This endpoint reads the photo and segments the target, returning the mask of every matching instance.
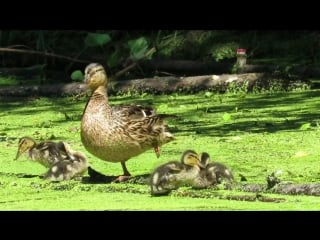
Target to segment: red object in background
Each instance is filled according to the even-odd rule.
[[[242,48],[238,48],[237,50],[237,54],[246,54],[246,49]]]

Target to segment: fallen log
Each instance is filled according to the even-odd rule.
[[[234,68],[235,62],[236,64],[236,59],[233,59],[233,62],[211,62],[213,61],[204,62],[185,60],[161,59],[154,59],[141,63],[141,67],[146,71],[168,72],[174,74],[186,74],[190,76],[196,75],[217,74],[231,73]],[[296,74],[303,78],[310,77],[320,77],[320,68],[311,66],[291,66],[289,69],[288,66],[280,66],[275,64],[263,65],[246,64],[243,68],[238,70],[238,73],[273,73],[276,71],[280,71],[292,74]]]
[[[248,82],[248,88],[258,81],[264,81],[268,79],[268,75],[263,73],[251,73],[247,74],[234,74],[212,75],[185,77],[158,77],[111,82],[108,87],[108,94],[125,93],[129,91],[139,93],[150,93],[157,94],[161,93],[184,92],[197,92],[203,90],[214,90],[225,91],[227,85],[234,82],[239,83]],[[4,87],[0,88],[0,96],[22,97],[31,96],[69,96],[82,94],[88,91],[88,88],[82,83],[77,83],[64,84],[44,85],[22,86],[18,86]]]

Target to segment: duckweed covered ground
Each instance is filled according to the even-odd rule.
[[[320,90],[311,90],[299,92],[283,92],[259,94],[240,93],[236,94],[220,94],[205,92],[194,94],[181,94],[152,96],[147,94],[137,95],[114,96],[110,98],[111,103],[116,104],[124,103],[151,104],[156,107],[159,113],[173,113],[181,117],[167,122],[178,139],[161,147],[161,157],[157,159],[152,149],[128,161],[127,166],[134,177],[150,173],[155,167],[170,160],[178,160],[185,149],[193,149],[198,152],[207,151],[212,159],[225,164],[232,169],[238,183],[248,183],[266,184],[266,176],[275,171],[282,171],[281,182],[306,183],[318,183],[320,178],[319,149],[320,137]],[[22,157],[15,161],[18,139],[26,135],[40,141],[50,139],[56,141],[60,140],[68,142],[74,149],[82,151],[88,156],[91,166],[96,170],[109,176],[114,176],[123,173],[120,164],[102,161],[87,152],[82,145],[80,138],[80,120],[87,97],[70,97],[66,98],[36,98],[1,100],[0,105],[0,196],[0,210],[320,210],[320,198],[316,196],[286,195],[263,193],[259,195],[255,193],[218,189],[196,190],[184,187],[172,192],[169,196],[151,197],[149,186],[143,182],[96,184],[74,180],[57,183],[48,182],[41,179],[41,175],[45,172],[45,168]],[[261,201],[261,195],[265,200],[272,199],[276,201]],[[241,182],[241,176],[246,178],[247,182]],[[89,177],[85,174],[84,179]]]

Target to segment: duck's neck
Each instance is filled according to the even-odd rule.
[[[92,97],[96,98],[100,98],[98,99],[103,98],[106,102],[107,103],[108,103],[108,99],[107,90],[105,86],[100,86],[93,92]]]
[[[108,109],[109,108],[107,92],[106,87],[102,86],[99,86],[92,94],[90,98],[87,102],[82,115],[85,113],[88,107],[88,105],[92,104],[96,105],[98,100],[99,105],[102,104]]]

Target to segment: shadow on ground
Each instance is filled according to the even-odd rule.
[[[88,183],[92,184],[97,183],[97,184],[104,183],[111,183],[119,176],[107,176],[97,171],[90,167],[88,169],[88,173],[89,177],[82,177],[82,182],[84,183]],[[143,175],[138,175],[130,177],[126,182],[127,183],[146,184],[148,184],[150,174],[141,174]]]

